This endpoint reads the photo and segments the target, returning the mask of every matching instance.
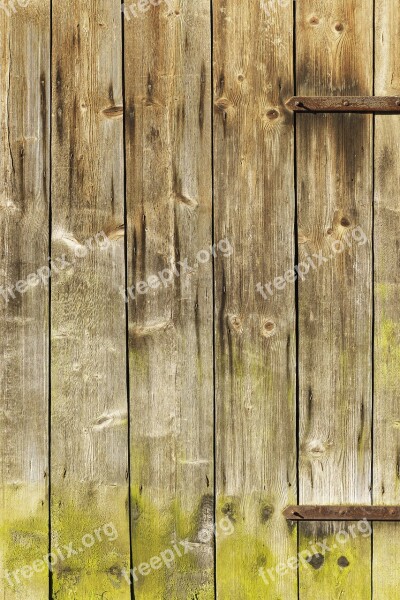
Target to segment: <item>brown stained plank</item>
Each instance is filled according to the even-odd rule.
[[[47,263],[48,255],[50,78],[50,2],[44,1],[7,13],[3,8],[0,17],[0,48],[1,58],[0,103],[1,144],[0,149],[0,232],[1,246],[0,269],[0,529],[0,548],[1,596],[3,600],[29,598],[33,600],[42,600],[48,593],[48,571],[37,573],[32,568],[28,579],[14,572],[46,555],[48,548],[48,287],[34,277],[29,280],[32,285],[26,285],[25,278]]]
[[[129,307],[129,361],[131,381],[131,424],[132,542],[135,567],[168,549],[174,556],[174,563],[152,571],[147,577],[139,575],[135,587],[135,599],[175,598],[185,600],[189,598],[214,599],[213,544],[213,353],[212,343],[213,299],[211,259],[200,263],[195,255],[212,244],[211,102],[210,9],[208,0],[193,2],[170,2],[150,7],[146,13],[125,20],[127,202],[128,287],[132,288]],[[180,557],[173,545],[187,538],[190,550]],[[160,284],[159,273],[164,271],[164,283]],[[149,281],[152,288],[141,285],[140,281]],[[177,270],[171,277],[165,269]],[[178,263],[187,261],[188,269]]]
[[[265,285],[294,266],[293,117],[285,108],[284,101],[293,91],[292,46],[293,15],[291,6],[281,7],[277,4],[268,16],[258,4],[248,0],[219,0],[214,3],[214,111],[215,239],[228,238],[234,249],[229,260],[217,259],[215,265],[216,319],[216,419],[217,523],[224,518],[230,520],[236,531],[228,538],[217,538],[217,589],[219,598],[249,600],[269,597],[297,600],[297,580],[295,570],[277,574],[274,568],[296,554],[296,529],[285,522],[281,511],[296,495],[295,400],[295,317],[294,284],[272,295],[256,289],[257,284]],[[267,569],[273,569],[273,579],[266,577]]]
[[[400,184],[399,149],[400,121],[394,117],[375,117],[375,234],[374,238],[375,258],[375,278],[374,282],[375,310],[374,363],[375,378],[374,401],[374,465],[373,502],[380,505],[400,504],[399,476],[400,472],[400,407],[399,403],[400,365],[400,313],[399,306],[400,274],[399,270],[400,250],[399,244],[400,214],[399,188]],[[398,94],[400,90],[398,41],[400,34],[400,11],[398,2],[390,0],[378,0],[376,4],[376,94]],[[374,597],[394,600],[398,597],[400,582],[398,567],[400,559],[400,524],[375,524],[373,549],[374,557],[373,580]]]
[[[297,521],[352,521],[365,519],[372,521],[395,521],[400,520],[400,506],[347,506],[343,505],[333,506],[302,505],[302,506],[288,506],[283,513],[286,519]]]
[[[342,112],[349,113],[353,112],[366,113],[400,113],[400,96],[392,97],[386,96],[376,97],[372,96],[368,97],[336,96],[317,97],[295,96],[286,101],[287,108],[296,112],[302,113],[311,112],[315,113],[322,112]]]
[[[61,269],[52,279],[51,326],[51,363],[52,391],[51,506],[52,550],[72,542],[77,554],[58,562],[53,571],[53,598],[131,598],[130,588],[123,576],[122,569],[129,569],[128,470],[128,444],[126,374],[125,305],[118,288],[124,285],[124,247],[121,229],[124,219],[123,160],[123,120],[114,117],[113,107],[122,106],[122,50],[120,5],[106,0],[53,2],[53,41],[52,216],[52,259],[59,268],[62,255],[71,264]]]
[[[300,486],[299,503],[304,504],[370,504],[371,424],[371,279],[372,117],[361,115],[321,115],[297,115],[297,163],[299,262],[307,261],[309,256],[321,252],[326,262],[314,257],[315,268],[308,263],[309,271],[299,282],[299,354]],[[367,96],[372,95],[372,1],[350,0],[334,0],[330,2],[305,0],[297,6],[297,93],[302,96],[326,95]],[[327,553],[320,568],[302,566],[300,572],[300,599],[307,600],[349,597],[371,598],[371,538],[350,535],[346,546]],[[334,538],[344,526],[338,522],[300,525],[300,551],[310,552],[310,543],[326,539],[329,546],[338,545]],[[341,240],[344,244],[341,252],[334,253]]]

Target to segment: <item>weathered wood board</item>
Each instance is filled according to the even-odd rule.
[[[371,428],[372,406],[371,373],[372,307],[371,242],[372,202],[372,117],[361,115],[297,115],[298,260],[309,267],[299,283],[299,504],[367,504],[371,502]],[[305,0],[297,5],[296,95],[306,96],[333,95],[353,96],[372,94],[372,58],[373,2],[335,0],[329,3]],[[300,567],[300,597],[304,600],[358,597],[366,600],[371,597],[371,539],[355,529],[353,536],[348,524],[331,522],[300,524],[300,551],[311,554],[310,563]],[[317,545],[325,540],[329,550]]]
[[[106,0],[74,0],[67,3],[53,3],[52,56],[52,261],[60,271],[53,274],[51,285],[51,523],[52,553],[72,543],[76,554],[56,562],[52,575],[53,598],[120,598],[126,600],[132,596],[129,581],[130,553],[128,499],[128,421],[126,375],[125,303],[118,289],[125,284],[124,242],[124,175],[122,97],[122,42],[120,7]]]
[[[10,6],[0,14],[0,46],[1,58],[0,103],[1,142],[0,159],[0,236],[1,244],[0,267],[0,495],[0,593],[2,599],[24,599],[41,600],[48,595],[49,579],[48,572],[31,570],[29,578],[20,573],[22,567],[47,554],[49,541],[48,506],[48,286],[34,273],[48,262],[50,91],[50,2],[44,0],[23,8]]]
[[[214,598],[213,519],[213,328],[212,227],[210,3],[206,0],[195,2],[169,2],[125,22],[127,234],[129,321],[129,365],[130,369],[132,545],[134,564],[138,566],[166,551],[172,552],[171,562],[145,576],[139,575],[134,589],[136,600],[151,600],[155,598],[198,599]],[[186,539],[189,545],[181,557],[175,547],[182,551],[181,541]]]
[[[400,490],[399,486],[400,468],[399,450],[400,446],[400,415],[399,396],[400,374],[399,368],[400,350],[400,321],[399,298],[400,282],[399,257],[400,203],[399,199],[400,169],[398,162],[400,127],[400,118],[395,116],[385,117],[377,116],[375,123],[375,213],[374,249],[375,253],[374,291],[375,303],[374,374],[374,465],[373,500],[375,504],[400,504]],[[400,13],[398,3],[391,0],[379,0],[376,4],[376,45],[375,86],[376,94],[390,95],[400,93],[400,64],[397,48],[400,31]],[[397,599],[399,593],[400,579],[398,567],[400,559],[400,523],[374,524],[373,563],[373,598]]]
[[[270,294],[261,287],[294,266],[294,240],[293,117],[283,104],[293,92],[293,18],[291,6],[281,7],[276,4],[269,15],[256,3],[249,1],[219,0],[214,3],[214,132],[215,240],[228,239],[234,252],[227,260],[218,257],[215,262],[216,402],[216,523],[227,517],[234,527],[234,536],[217,538],[217,598],[249,600],[265,598],[297,599],[297,577],[294,569],[284,574],[275,572],[275,567],[296,555],[296,530],[284,521],[282,511],[296,496],[295,344],[295,287],[290,285],[283,291]]]

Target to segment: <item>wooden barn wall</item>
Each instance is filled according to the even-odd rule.
[[[399,165],[400,116],[396,115],[295,114],[284,105],[291,96],[400,96],[399,57],[400,9],[396,0],[127,0],[6,0],[0,3],[0,169],[0,597],[5,600],[216,600],[398,599],[399,523],[291,522],[281,514],[288,505],[364,504],[395,505],[400,502],[400,416],[397,399],[400,382]]]

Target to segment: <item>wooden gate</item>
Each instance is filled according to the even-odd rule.
[[[5,600],[77,599],[196,600],[398,600],[400,591],[400,410],[397,398],[400,381],[400,161],[400,60],[396,45],[400,34],[400,7],[396,0],[144,0],[121,4],[115,0],[6,0],[0,3],[1,78],[0,285],[0,592]]]

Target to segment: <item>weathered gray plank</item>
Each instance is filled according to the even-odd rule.
[[[210,6],[208,0],[163,3],[125,21],[127,192],[128,226],[128,287],[132,288],[129,307],[129,351],[131,391],[131,423],[133,556],[136,567],[168,549],[174,555],[174,564],[164,565],[145,576],[139,574],[135,589],[136,600],[160,598],[213,598],[213,434],[212,261],[207,259],[202,265],[195,255],[212,244],[211,163],[211,111]],[[189,539],[190,551],[181,557],[172,546],[185,538]],[[178,264],[187,260],[190,270]],[[165,280],[160,284],[159,272]]]
[[[300,504],[369,504],[371,500],[371,325],[372,321],[371,290],[372,117],[360,115],[298,115],[297,121],[299,261],[306,263],[310,255],[322,253],[324,260],[314,257],[315,268],[308,263],[308,271],[299,283],[299,311],[300,459]],[[373,3],[359,0],[335,0],[329,3],[306,0],[298,4],[297,41],[297,95],[338,95],[372,95],[372,37]],[[300,525],[300,549],[312,553],[311,565],[300,569],[300,595],[302,599],[350,597],[371,598],[370,538],[360,535],[352,536],[347,524],[348,541],[342,548],[336,534],[345,527],[341,523]],[[321,559],[309,544],[325,540],[330,548]]]
[[[53,80],[52,191],[52,257],[55,262],[64,255],[71,264],[52,277],[51,316],[51,365],[52,389],[51,502],[52,550],[72,542],[77,554],[57,563],[53,573],[54,598],[131,598],[130,588],[122,572],[129,567],[128,485],[128,459],[125,320],[125,304],[118,290],[125,280],[123,236],[124,209],[123,170],[122,62],[121,16],[119,4],[103,0],[53,2]],[[95,537],[94,545],[86,547],[91,541],[90,534]]]
[[[294,235],[293,120],[283,103],[293,91],[292,38],[293,24],[292,5],[281,6],[276,2],[267,15],[260,5],[251,1],[218,0],[214,3],[214,88],[215,240],[228,238],[234,250],[229,260],[217,258],[215,266],[216,314],[216,409],[217,523],[227,517],[235,528],[233,536],[217,538],[217,592],[220,599],[297,598],[296,567],[277,572],[274,568],[296,555],[296,530],[285,522],[281,511],[296,495],[295,390],[295,319],[294,284],[288,284],[284,291],[268,290],[268,283],[294,266]]]
[[[374,401],[374,466],[373,499],[376,504],[400,504],[399,478],[400,474],[400,411],[398,398],[400,378],[400,323],[399,294],[400,286],[399,257],[400,204],[399,200],[400,170],[398,163],[400,124],[399,116],[376,117],[375,138],[375,234],[374,238],[375,258],[375,313],[374,364],[375,378]],[[379,0],[376,4],[376,92],[384,95],[400,93],[398,42],[400,31],[400,15],[399,4],[393,0]],[[400,523],[374,525],[374,557],[373,580],[374,597],[394,600],[398,595],[400,580],[398,569],[400,557]]]
[[[23,599],[42,600],[48,594],[48,572],[44,567],[39,573],[33,570],[32,563],[48,553],[48,287],[32,274],[27,285],[26,278],[47,263],[48,256],[50,74],[50,1],[32,2],[27,6],[2,6],[0,17],[0,46],[1,58],[0,103],[1,144],[0,149],[0,236],[1,244],[0,267],[0,479],[1,510],[0,523],[0,592],[3,599]]]

